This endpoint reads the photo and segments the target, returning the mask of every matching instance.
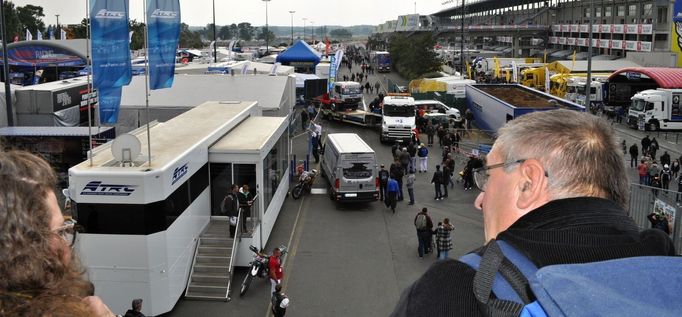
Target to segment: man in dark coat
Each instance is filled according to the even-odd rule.
[[[623,209],[628,203],[628,180],[626,170],[611,127],[604,119],[585,113],[562,109],[530,113],[512,120],[498,131],[498,136],[487,158],[485,170],[477,170],[476,185],[481,189],[474,206],[482,211],[484,227],[485,241],[502,240],[517,249],[539,268],[556,264],[584,263],[638,256],[675,255],[674,247],[669,237],[661,230],[648,230],[640,233],[639,228]],[[493,298],[492,294],[474,294],[473,283],[476,270],[463,262],[450,259],[434,263],[425,274],[403,292],[392,316],[485,316],[479,301]],[[572,289],[568,292],[581,292],[581,289]],[[520,285],[521,289],[528,289],[527,285]]]
[[[442,200],[443,196],[441,191],[441,187],[443,182],[443,173],[440,169],[440,165],[436,165],[436,170],[433,175],[432,178],[431,183],[434,184],[435,194],[434,200]]]
[[[405,173],[405,171],[402,166],[400,162],[396,159],[393,164],[392,163],[389,169],[390,175],[390,177],[393,179],[397,182],[399,189],[397,200],[399,201],[402,200],[403,195],[402,188],[402,179]]]
[[[631,147],[629,148],[629,152],[631,157],[630,166],[632,168],[637,167],[637,163],[638,163],[637,159],[639,155],[638,148],[636,144],[637,143],[633,143]]]

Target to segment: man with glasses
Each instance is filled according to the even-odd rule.
[[[538,268],[554,264],[583,263],[646,255],[674,255],[674,250],[671,239],[661,231],[649,230],[640,233],[637,226],[624,209],[628,203],[628,178],[612,127],[601,118],[585,113],[567,110],[554,110],[527,114],[509,122],[500,130],[484,167],[473,170],[475,184],[480,191],[474,206],[482,211],[486,245],[498,239],[522,252]],[[485,316],[473,290],[475,270],[463,262],[454,260],[438,261],[418,280],[404,292],[392,316]],[[482,254],[487,245],[475,252]]]

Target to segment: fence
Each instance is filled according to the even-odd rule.
[[[651,228],[651,224],[648,219],[647,216],[655,211],[664,213],[670,216],[669,222],[672,226],[671,237],[674,243],[677,254],[682,254],[682,214],[679,213],[682,211],[682,194],[672,190],[666,190],[659,188],[636,184],[631,184],[630,189],[629,216],[634,220],[641,230]]]

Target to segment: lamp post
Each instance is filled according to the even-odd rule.
[[[9,127],[14,126],[14,118],[12,106],[12,97],[10,88],[9,71],[9,66],[7,54],[7,43],[6,36],[7,32],[5,22],[4,1],[0,0],[0,35],[2,38],[3,66],[3,73],[5,92],[5,98],[7,118],[7,123]]]
[[[296,11],[289,11],[289,12],[291,15],[291,44],[292,46],[294,42],[293,29],[293,16]]]
[[[314,21],[311,20],[310,22],[312,31],[311,32],[311,39],[313,46],[315,43],[315,34]]]
[[[59,29],[59,18],[60,14],[55,14],[56,18],[56,28]],[[53,33],[54,35],[54,30]]]
[[[268,20],[268,2],[272,1],[270,0],[261,0],[265,2],[266,14],[266,27],[265,31],[266,47],[266,55],[269,55],[269,39]]]
[[[305,33],[306,35],[305,30],[306,22],[307,18],[302,18],[303,22],[303,40],[305,43]]]
[[[215,12],[215,0],[212,1],[213,7],[213,47],[214,59],[214,63],[217,63],[217,51],[216,32]]]

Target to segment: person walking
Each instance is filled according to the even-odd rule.
[[[403,191],[402,189],[403,177],[406,171],[407,170],[403,169],[402,164],[396,159],[394,163],[390,166],[389,173],[390,171],[390,177],[396,181],[398,185],[398,193],[397,198],[396,196],[397,201],[401,201],[403,198]]]
[[[453,248],[451,236],[450,232],[454,229],[450,222],[449,218],[445,218],[442,224],[436,230],[436,245],[438,252],[438,260],[444,260],[448,259],[449,251]]]
[[[272,293],[271,302],[271,309],[274,317],[281,317],[285,316],[286,312],[286,308],[289,306],[290,302],[289,298],[282,292],[282,286],[283,285],[279,284],[275,286],[275,292]]]
[[[303,131],[305,131],[308,126],[308,122],[310,118],[309,114],[305,108],[301,108],[300,116],[301,118],[301,126]]]
[[[239,191],[238,199],[240,207],[242,212],[240,221],[242,222],[242,229],[244,233],[248,233],[247,217],[251,217],[251,207],[253,204],[254,196],[250,191],[249,184],[244,184]]]
[[[388,181],[387,186],[387,195],[384,202],[387,207],[391,208],[392,211],[395,215],[395,207],[396,209],[399,193],[399,187],[398,183],[395,179],[391,177]]]
[[[638,147],[637,147],[636,143],[633,143],[631,147],[630,146],[629,151],[631,158],[630,163],[630,167],[633,168],[637,167],[637,159],[639,155]]]
[[[408,151],[407,147],[403,147],[401,152],[399,156],[401,166],[404,171],[408,171],[411,161],[411,156],[409,152]]]
[[[408,205],[413,205],[415,204],[414,195],[414,185],[416,177],[415,175],[415,171],[414,169],[410,169],[407,177],[406,184],[407,192],[408,190],[409,201]]]
[[[447,198],[448,196],[448,186],[451,180],[451,174],[452,172],[448,166],[448,165],[444,164],[442,167],[442,178],[443,194],[442,198]]]
[[[637,166],[639,179],[639,184],[642,185],[647,185],[648,167],[645,160],[641,158],[640,164]]]
[[[649,152],[649,147],[651,144],[651,140],[649,139],[649,135],[647,135],[641,140],[642,152],[644,154],[648,154]]]
[[[670,153],[669,155],[667,151],[663,151],[665,152],[660,156],[660,161],[662,165],[670,165],[671,163],[671,158]]]
[[[427,143],[429,147],[433,146],[434,140],[434,136],[436,132],[436,130],[432,122],[431,121],[427,121],[426,129],[427,139]]]
[[[661,184],[661,188],[665,190],[669,190],[669,184],[672,178],[672,173],[668,164],[664,164],[662,169],[659,174],[659,176]]]
[[[440,165],[436,165],[436,170],[433,175],[432,178],[431,183],[434,184],[435,191],[435,195],[434,200],[442,200],[443,196],[441,190],[441,185],[443,182],[443,173],[440,169]]]
[[[389,172],[386,170],[384,164],[380,164],[380,171],[379,169],[378,175],[380,183],[380,201],[383,201],[386,195],[386,192],[388,180],[390,176]]]
[[[425,172],[423,173],[427,172],[428,168],[428,156],[429,152],[427,147],[422,143],[419,147],[418,151],[419,163],[419,171],[420,173]]]
[[[417,168],[417,159],[418,143],[410,142],[408,145],[407,150],[409,154],[410,160],[410,162],[408,170],[411,169],[416,170]]]
[[[415,226],[417,232],[418,244],[418,254],[421,259],[424,255],[429,253],[431,232],[432,232],[433,224],[431,217],[428,214],[425,206],[415,217],[413,222]]]
[[[672,179],[677,179],[680,171],[681,166],[680,165],[680,161],[677,159],[675,159],[671,164]]]
[[[485,245],[476,250],[484,252],[483,259],[491,259],[490,251],[499,250],[500,240],[514,248],[539,269],[551,265],[593,262],[644,256],[674,256],[676,252],[670,237],[654,230],[640,231],[637,225],[624,209],[628,204],[629,181],[621,152],[617,145],[612,127],[603,119],[588,113],[560,109],[526,114],[508,122],[498,130],[496,139],[486,159],[486,166],[476,169],[475,182],[480,191],[473,206],[482,211]],[[391,316],[486,316],[485,303],[502,304],[490,291],[493,286],[486,283],[484,292],[474,293],[474,281],[477,270],[461,260],[436,261],[422,276],[404,290]],[[565,292],[577,293],[585,290],[570,286]],[[530,289],[527,281],[515,289]],[[494,269],[493,274],[500,272]]]
[[[376,81],[374,85],[375,90],[378,95],[379,93],[380,87],[381,85],[379,81]],[[382,101],[383,103],[383,100]]]
[[[649,153],[651,157],[652,160],[656,160],[656,154],[660,147],[659,148],[659,144],[655,137],[653,137],[651,141],[651,143],[649,147]]]
[[[284,275],[283,270],[281,264],[281,250],[277,247],[273,249],[273,254],[269,258],[268,262],[269,272],[268,272],[271,284],[271,294],[276,291],[276,286],[280,285]]]

